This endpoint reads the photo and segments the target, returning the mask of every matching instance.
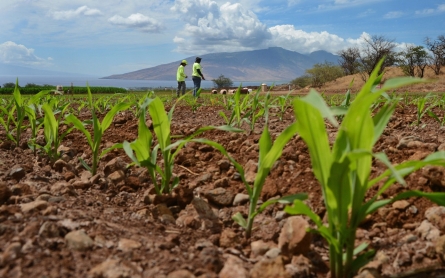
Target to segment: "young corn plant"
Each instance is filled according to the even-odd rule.
[[[413,190],[403,192],[390,199],[381,199],[382,194],[395,182],[406,185],[404,177],[409,174],[427,165],[445,165],[445,152],[434,153],[421,161],[407,161],[393,166],[384,153],[373,153],[373,148],[386,126],[396,106],[396,102],[386,102],[373,118],[370,109],[374,101],[382,95],[384,91],[416,83],[425,82],[421,79],[405,78],[387,80],[380,90],[373,90],[378,71],[381,65],[381,61],[354,100],[345,114],[332,149],[330,146],[325,126],[324,117],[328,119],[333,125],[337,125],[334,114],[316,91],[312,91],[304,98],[294,100],[294,110],[296,117],[296,129],[298,133],[308,146],[314,174],[321,186],[324,202],[327,210],[328,226],[324,225],[321,218],[310,209],[306,204],[299,200],[295,200],[292,206],[286,206],[285,211],[290,214],[298,214],[307,215],[317,225],[317,230],[329,244],[331,278],[352,277],[359,269],[369,261],[373,254],[373,250],[367,250],[367,244],[355,245],[356,233],[357,229],[364,219],[378,209],[397,200],[413,197],[424,197],[441,205],[445,205],[445,193],[429,193]],[[389,168],[376,178],[370,179],[372,162],[373,158],[381,161]],[[379,182],[383,182],[377,193],[368,200],[365,199],[366,193]]]
[[[283,119],[283,117],[286,111],[289,106],[288,101],[289,101],[289,97],[291,93],[290,91],[288,94],[279,96],[277,99],[277,105],[279,109],[278,116],[280,121],[284,120]]]
[[[85,135],[89,146],[92,152],[92,165],[90,166],[83,160],[79,158],[83,166],[94,175],[96,174],[100,156],[99,157],[100,146],[103,135],[108,128],[111,124],[114,117],[118,112],[126,109],[130,107],[132,103],[127,103],[121,102],[112,107],[110,111],[106,114],[101,123],[96,114],[96,110],[95,106],[89,86],[87,84],[88,100],[89,109],[90,109],[92,113],[92,120],[85,122],[81,122],[75,115],[71,114],[67,115],[66,122],[71,124]],[[93,134],[90,133],[85,127],[90,121],[93,129]]]
[[[275,162],[281,157],[282,151],[289,140],[295,135],[297,126],[296,124],[292,124],[283,131],[273,143],[267,124],[265,127],[259,141],[259,155],[258,168],[253,185],[251,185],[246,181],[244,169],[225,149],[222,145],[210,140],[201,138],[191,140],[191,141],[210,145],[219,151],[230,160],[239,173],[248,194],[250,203],[247,218],[244,218],[242,214],[238,212],[231,218],[243,228],[245,229],[247,238],[251,237],[255,217],[270,205],[277,203],[290,204],[294,202],[294,200],[302,200],[307,199],[307,194],[303,193],[286,196],[264,202],[261,206],[257,207],[258,202],[266,179]]]
[[[17,79],[13,94],[13,100],[15,107],[16,117],[12,117],[13,122],[15,125],[15,137],[13,141],[14,141],[16,145],[20,144],[21,135],[23,128],[23,121],[26,115],[25,110],[26,105],[25,104],[23,99],[20,93],[18,85],[18,79]]]
[[[44,135],[46,144],[42,147],[38,145],[34,145],[38,148],[41,148],[47,155],[49,158],[51,163],[53,163],[60,158],[60,154],[57,151],[64,137],[71,132],[72,128],[69,128],[64,132],[60,134],[59,132],[59,128],[62,123],[63,114],[65,110],[68,105],[65,105],[61,112],[54,113],[52,106],[48,103],[42,104],[42,109],[44,112],[43,126],[44,128]],[[58,117],[55,116],[59,113]]]
[[[112,148],[122,147],[133,162],[135,164],[146,168],[154,185],[155,190],[158,195],[171,192],[179,183],[179,177],[173,175],[174,161],[175,158],[184,145],[198,135],[205,131],[212,129],[218,129],[228,131],[241,131],[228,126],[214,127],[205,127],[200,129],[185,139],[179,140],[172,144],[171,139],[171,131],[170,127],[174,109],[176,104],[174,104],[168,114],[165,110],[163,103],[158,96],[154,99],[146,98],[139,108],[139,112],[138,138],[134,141],[130,143],[125,141],[121,144],[117,144]],[[153,122],[153,127],[158,143],[154,146],[153,134],[146,125],[146,112],[147,108]],[[163,159],[163,165],[158,162],[158,154],[159,150]],[[176,103],[181,100],[185,96],[181,96]],[[160,177],[160,182],[157,178]]]
[[[434,106],[435,105],[426,106],[427,102],[432,96],[430,93],[425,96],[418,99],[417,102],[417,126],[419,126],[424,115],[428,113]]]
[[[40,104],[43,97],[49,94],[50,90],[44,90],[33,96],[28,102],[28,106],[25,107],[25,111],[28,118],[29,125],[31,129],[31,136],[28,142],[29,148],[34,151],[34,155],[36,156],[37,147],[35,141],[37,136],[37,132],[43,123],[42,112],[42,104]]]
[[[0,124],[4,127],[6,135],[7,138],[11,141],[15,143],[16,141],[12,131],[11,126],[14,120],[14,114],[16,107],[14,106],[14,102],[10,102],[4,106],[0,106],[0,111],[4,114],[0,116]],[[4,120],[3,116],[6,116],[6,120]]]

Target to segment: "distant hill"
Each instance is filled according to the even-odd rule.
[[[0,63],[0,76],[55,76],[73,76],[73,73],[62,72],[56,71],[37,69],[20,66],[12,65],[8,64]],[[89,75],[81,74],[74,74],[77,76],[87,76]]]
[[[201,65],[203,69],[203,73],[207,80],[211,80],[216,78],[221,75],[228,77],[233,81],[258,81],[262,82],[271,81],[289,81],[304,74],[306,69],[312,68],[314,64],[328,62],[337,63],[339,57],[331,53],[324,51],[317,51],[306,55],[293,51],[286,50],[279,47],[271,47],[267,49],[237,52],[226,52],[201,55],[202,59]],[[180,61],[174,62],[153,67],[122,74],[117,74],[105,77],[104,79],[154,80],[176,80],[176,71]],[[185,70],[191,81],[191,68],[196,56],[186,58],[188,65]]]

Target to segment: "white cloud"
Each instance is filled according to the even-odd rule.
[[[57,20],[66,20],[77,17],[81,15],[88,16],[92,16],[101,15],[102,13],[100,10],[96,9],[92,9],[87,6],[81,6],[75,10],[55,11],[50,11],[50,16]]]
[[[302,30],[298,30],[292,25],[278,25],[268,29],[272,35],[272,39],[268,42],[269,46],[279,46],[289,50],[296,51],[302,53],[308,53],[319,50],[325,50],[333,53],[344,48],[348,44],[345,40],[336,35],[330,34],[327,32],[306,32]]]
[[[417,15],[429,15],[439,13],[445,12],[445,4],[441,4],[437,6],[437,9],[430,8],[421,10],[418,10],[414,13]]]
[[[403,16],[403,12],[399,11],[391,11],[393,12],[389,12],[384,15],[384,18],[389,19],[399,18],[399,17]]]
[[[186,24],[181,32],[176,36],[175,41],[178,45],[178,50],[185,53],[207,52],[236,51],[250,49],[257,49],[266,39],[270,38],[270,34],[267,29],[266,25],[261,22],[254,13],[248,10],[244,9],[242,5],[238,3],[232,4],[228,2],[219,6],[215,1],[205,0],[196,1],[188,0],[177,0],[171,10],[179,14]],[[185,38],[190,39],[186,45]]]
[[[153,33],[159,32],[164,28],[161,23],[154,19],[139,13],[135,13],[137,14],[133,14],[126,18],[118,15],[114,15],[114,16],[108,19],[109,22],[115,25],[133,29],[137,29],[144,32],[155,32]]]
[[[0,62],[10,64],[20,65],[39,66],[44,66],[48,65],[47,60],[39,57],[34,54],[34,49],[25,47],[24,45],[18,44],[11,41],[8,41],[0,44]],[[51,58],[48,58],[48,62],[52,60]]]

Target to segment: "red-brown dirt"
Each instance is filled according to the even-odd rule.
[[[309,248],[300,254],[281,254],[277,246],[281,229],[289,216],[283,213],[283,205],[272,206],[256,217],[252,238],[246,240],[243,230],[230,218],[237,212],[247,215],[248,205],[245,201],[233,206],[235,194],[247,193],[235,170],[225,157],[216,150],[197,143],[189,143],[177,157],[174,172],[180,179],[180,183],[171,196],[155,197],[147,172],[137,166],[125,167],[130,161],[122,149],[113,151],[101,158],[98,175],[92,177],[79,163],[78,156],[91,163],[91,152],[82,133],[76,130],[66,137],[62,143],[65,148],[64,161],[51,166],[44,156],[35,156],[24,144],[15,148],[6,140],[5,131],[0,129],[0,213],[0,277],[202,277],[328,277],[329,255],[326,242],[315,233],[308,243]],[[361,277],[445,277],[443,236],[445,229],[443,214],[433,213],[434,218],[426,211],[437,206],[425,199],[413,198],[405,202],[387,206],[372,215],[357,231],[357,242],[368,242],[378,253]],[[445,131],[440,124],[425,115],[420,126],[416,125],[416,107],[400,103],[374,150],[386,153],[392,163],[396,164],[409,159],[421,159],[431,152],[444,148]],[[266,181],[261,197],[262,201],[279,196],[302,192],[308,193],[308,204],[321,217],[326,216],[319,184],[313,175],[307,147],[297,135],[288,144]],[[220,143],[241,165],[246,166],[258,161],[258,142],[263,126],[260,122],[253,132],[231,133],[220,131],[209,131],[200,136]],[[224,108],[213,106],[201,106],[194,114],[189,106],[178,106],[174,112],[172,134],[188,135],[201,126],[225,124],[218,114]],[[137,138],[137,120],[129,111],[118,114],[102,139],[102,148]],[[443,173],[420,170],[407,177],[407,187],[428,192],[445,190],[443,179],[434,174]],[[270,129],[274,138],[294,120],[292,109],[288,108],[281,122],[273,110],[270,119]],[[400,185],[393,185],[383,197],[389,197],[406,189]],[[386,168],[382,163],[374,162],[373,174],[381,173]],[[334,139],[337,129],[328,127],[329,138]],[[442,117],[444,112],[435,107],[435,112]],[[378,189],[372,188],[367,199]]]

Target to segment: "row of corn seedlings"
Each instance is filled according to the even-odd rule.
[[[57,148],[65,135],[75,128],[83,132],[93,153],[92,166],[82,162],[92,173],[96,173],[99,160],[99,149],[101,139],[117,112],[134,108],[139,121],[137,139],[131,143],[125,141],[112,147],[123,149],[136,166],[147,167],[157,194],[170,193],[179,183],[179,179],[173,175],[174,160],[179,151],[190,141],[211,145],[230,160],[239,173],[250,199],[248,214],[244,216],[238,213],[232,217],[246,232],[247,238],[251,235],[255,216],[262,212],[267,206],[277,202],[288,204],[284,210],[289,213],[307,215],[316,225],[316,231],[329,243],[331,277],[352,277],[375,253],[365,244],[355,245],[356,230],[365,218],[379,208],[397,200],[412,197],[424,197],[445,206],[445,193],[428,193],[412,190],[408,190],[388,199],[382,199],[382,194],[395,182],[406,185],[403,177],[427,165],[445,166],[445,152],[436,152],[420,161],[408,161],[393,166],[384,153],[374,153],[373,148],[386,126],[398,102],[398,98],[387,96],[386,92],[402,86],[422,82],[420,78],[402,78],[387,80],[381,89],[376,87],[381,77],[377,76],[379,64],[359,93],[351,100],[347,93],[340,105],[329,106],[320,94],[314,91],[301,98],[293,98],[292,103],[295,120],[273,141],[267,125],[267,110],[272,103],[270,95],[266,94],[260,106],[260,93],[242,98],[239,92],[232,97],[224,97],[225,105],[230,102],[232,114],[224,126],[217,127],[211,126],[202,128],[191,135],[173,142],[170,129],[175,105],[187,97],[178,98],[167,113],[161,98],[148,95],[138,101],[119,101],[113,106],[108,106],[109,100],[103,100],[99,107],[88,90],[88,108],[92,113],[92,120],[82,121],[71,113],[66,114],[68,104],[63,104],[51,98],[40,98],[41,104],[34,104],[34,109],[25,109],[25,104],[18,91],[14,95],[14,101],[7,106],[10,110],[2,109],[2,124],[13,141],[19,143],[25,114],[40,113],[40,105],[44,115],[43,123],[46,145],[43,149],[53,161],[57,156]],[[287,196],[258,205],[258,200],[267,177],[288,142],[297,134],[306,142],[310,155],[314,174],[320,184],[328,218],[328,226],[324,225],[321,219],[303,201],[307,194]],[[266,120],[259,144],[258,170],[253,185],[246,182],[243,167],[217,142],[197,137],[207,130],[218,129],[230,132],[243,132],[239,128],[242,122],[248,122],[250,129],[260,116],[265,116]],[[380,160],[388,168],[380,176],[370,179],[372,159]],[[325,119],[339,130],[333,145],[329,144],[328,133],[325,127]],[[379,182],[384,183],[370,200],[365,199],[367,192]],[[423,111],[431,96],[425,96],[417,101],[418,111]],[[152,133],[145,123],[147,112],[152,119],[157,145]],[[58,127],[63,123],[71,126],[61,135]],[[108,111],[101,123],[95,113]],[[92,124],[93,135],[85,128],[87,124]],[[276,104],[286,106],[287,100],[282,102],[277,98]],[[36,129],[40,124],[35,116],[33,120]]]

